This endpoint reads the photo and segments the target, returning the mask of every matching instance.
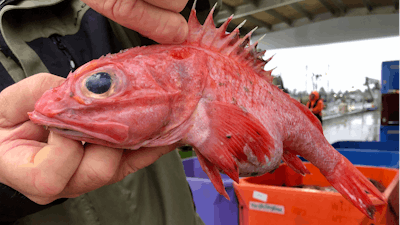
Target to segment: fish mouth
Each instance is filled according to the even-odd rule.
[[[48,117],[39,112],[37,110],[28,113],[29,117],[31,121],[37,124],[42,125],[47,129],[63,136],[71,139],[109,146],[116,146],[120,144],[127,138],[128,134],[128,127],[122,124],[111,122],[97,122],[93,124],[84,123],[73,120],[57,118],[59,116]],[[107,132],[104,131],[104,127],[109,127]],[[96,132],[92,131],[92,130],[97,130],[101,132]],[[85,126],[91,129],[84,128]],[[76,125],[69,125],[74,124]]]
[[[90,139],[96,139],[96,138],[92,136],[82,132],[76,130],[70,129],[62,128],[51,126],[45,126],[46,130],[49,130],[56,133],[66,136],[71,137],[75,137],[72,139],[83,139],[81,138]]]
[[[60,128],[52,126],[45,126],[45,128],[64,137],[74,140],[83,142],[82,144],[86,143],[90,143],[97,144],[110,147],[119,147],[116,144],[108,142],[103,140],[87,134],[76,130],[70,129]]]

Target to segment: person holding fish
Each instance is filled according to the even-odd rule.
[[[59,0],[35,1],[8,0],[0,2],[1,15],[0,58],[0,224],[86,224],[124,224],[169,225],[204,224],[196,212],[179,155],[174,149],[176,145],[144,148],[134,151],[113,148],[71,140],[32,123],[29,119],[27,113],[33,110],[35,103],[45,91],[62,83],[69,72],[89,61],[111,52],[114,53],[133,46],[154,44],[150,39],[160,43],[180,43],[185,40],[188,32],[188,25],[183,15],[188,17],[192,3],[187,4],[187,0],[166,1],[160,0],[77,0],[63,1]],[[204,0],[198,2],[206,15],[215,1]]]

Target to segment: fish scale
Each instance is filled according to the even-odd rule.
[[[272,59],[262,60],[265,51],[256,51],[257,43],[249,44],[252,31],[240,39],[239,26],[230,33],[226,33],[227,24],[233,19],[232,15],[221,27],[215,28],[212,16],[215,6],[202,26],[198,21],[193,7],[188,21],[189,31],[187,40],[179,45],[158,45],[132,48],[91,61],[69,74],[65,82],[58,87],[45,92],[35,105],[35,110],[29,113],[30,119],[35,123],[46,126],[52,131],[72,139],[118,148],[135,150],[142,147],[153,147],[170,145],[175,143],[191,145],[196,153],[202,168],[206,173],[219,193],[229,198],[224,188],[220,172],[224,172],[236,182],[239,182],[239,175],[245,176],[260,175],[273,171],[280,165],[282,160],[296,172],[305,175],[310,173],[297,156],[302,156],[316,166],[332,185],[361,211],[369,217],[373,219],[375,209],[366,191],[385,202],[384,197],[349,161],[332,147],[324,137],[321,123],[307,108],[272,84],[271,72],[263,69],[264,65]],[[97,77],[110,79],[97,84]],[[101,85],[102,93],[92,92],[99,89],[97,85]]]

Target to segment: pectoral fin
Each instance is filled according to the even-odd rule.
[[[227,199],[230,200],[230,199],[224,187],[221,176],[219,172],[218,168],[200,154],[197,149],[194,148],[199,161],[202,168],[208,176],[212,182],[217,191]]]
[[[224,194],[221,188],[222,185],[221,178],[215,174],[215,169],[217,168],[225,173],[234,181],[239,182],[239,169],[240,165],[253,165],[253,168],[261,168],[271,157],[271,152],[274,148],[274,140],[269,133],[255,117],[234,105],[218,102],[209,102],[201,101],[191,119],[193,124],[183,140],[195,147],[199,153],[199,160],[202,165],[202,168],[206,171],[217,190],[222,194]]]

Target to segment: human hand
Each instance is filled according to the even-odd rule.
[[[83,146],[81,141],[71,140],[45,130],[43,126],[36,125],[29,120],[27,112],[33,111],[35,103],[45,91],[62,83],[66,79],[49,74],[42,73],[29,77],[3,90],[0,95],[0,182],[20,192],[33,201],[39,204],[47,204],[59,198],[69,198],[78,196],[108,184],[112,184],[121,180],[127,175],[151,164],[163,155],[173,150],[177,146],[170,146],[154,148],[144,148],[137,150],[128,150],[116,149],[87,143]]]
[[[183,16],[178,13],[184,9],[188,0],[164,1],[166,0],[81,0],[84,2],[96,11],[127,28],[134,30],[151,39],[159,43],[167,44],[174,43],[180,43],[185,40],[188,32],[188,26],[186,21]]]

